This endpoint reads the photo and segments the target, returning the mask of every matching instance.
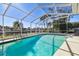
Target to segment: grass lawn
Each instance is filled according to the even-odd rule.
[[[4,35],[4,40],[5,39],[13,38],[20,37],[20,35]],[[0,39],[3,39],[3,36],[1,35],[0,34]]]

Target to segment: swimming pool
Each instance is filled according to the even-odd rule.
[[[4,44],[5,55],[8,56],[50,56],[54,55],[54,54],[62,44],[64,42],[65,38],[65,36],[59,35],[49,35],[45,34],[43,35],[36,35],[24,38],[18,41],[8,43]],[[0,47],[0,55],[2,55],[2,50]],[[1,48],[1,44],[0,46]],[[53,45],[53,43],[54,43],[54,44]]]

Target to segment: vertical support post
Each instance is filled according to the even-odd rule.
[[[39,27],[39,34],[40,32],[40,25]]]
[[[48,23],[49,17],[46,22],[47,24],[47,28],[48,32],[47,30],[48,34],[50,29]]]
[[[43,23],[43,31],[45,34],[45,29],[44,22]]]
[[[43,24],[42,26],[42,34],[43,32]]]
[[[45,29],[44,27],[44,23],[43,25],[43,34]]]
[[[32,27],[32,23],[30,23],[30,34],[32,31],[31,32]]]
[[[40,23],[40,31],[42,34],[42,27]]]
[[[49,33],[49,29],[50,31],[48,23],[49,18],[47,18],[46,20],[47,30],[48,34]]]
[[[43,33],[42,23],[41,26],[41,32]]]
[[[23,31],[22,24],[22,19],[21,21],[20,27],[21,31],[21,39],[23,34],[22,31],[23,33],[22,29]]]
[[[37,34],[38,32],[38,24],[37,26]]]
[[[39,28],[39,34],[40,32],[40,26]]]
[[[68,29],[69,31],[68,26],[69,14],[66,21],[66,29],[67,29],[66,33],[68,33]]]
[[[5,33],[4,28],[4,17],[11,4],[12,3],[10,3],[4,12],[2,16],[2,27],[3,25],[2,29],[3,35],[2,34],[3,38],[2,41],[4,42]],[[5,56],[6,55],[4,47],[4,43],[2,46],[3,55]]]
[[[4,43],[5,32],[4,31],[4,16],[2,16],[2,27],[3,25],[2,29],[3,35],[2,34],[3,37],[2,42]],[[2,44],[2,55],[6,56],[5,55],[4,44]]]
[[[53,29],[52,29],[54,33],[54,19],[53,21]]]
[[[45,20],[43,21],[44,25],[44,30],[45,28],[44,32],[45,30],[46,32],[45,24]]]
[[[37,32],[37,25],[36,23],[35,32],[36,34]]]

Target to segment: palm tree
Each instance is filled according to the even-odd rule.
[[[52,29],[51,25],[52,27],[52,22],[48,22],[47,25],[49,29],[50,32]]]
[[[47,24],[49,28],[54,28],[52,27],[53,23],[53,22],[48,22]]]
[[[60,20],[53,20],[52,24],[53,28],[53,33],[55,29],[55,31],[59,30],[59,22],[58,21]]]
[[[47,13],[46,15],[43,15],[40,19],[40,21],[43,21],[44,27],[45,29],[45,23],[47,17],[48,17]]]
[[[20,21],[16,21],[13,23],[13,27],[15,30],[19,30],[21,25],[19,22]]]
[[[45,28],[45,20],[47,16],[48,15],[43,15],[40,19],[40,21],[43,21],[44,25]]]
[[[45,14],[47,15],[43,15],[40,19],[40,21],[43,21],[44,25],[45,28],[45,22],[48,28],[48,24],[47,20],[48,22],[47,18],[51,16],[50,14]]]

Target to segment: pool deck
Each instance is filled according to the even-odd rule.
[[[64,40],[64,42],[60,48],[58,49],[54,55],[55,56],[79,56],[79,36],[72,36],[68,38],[67,38],[65,42]]]

